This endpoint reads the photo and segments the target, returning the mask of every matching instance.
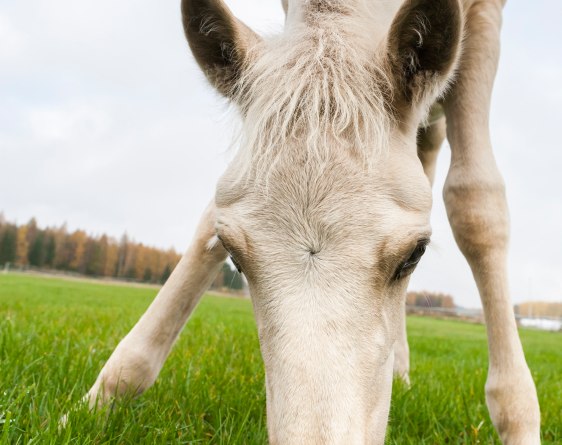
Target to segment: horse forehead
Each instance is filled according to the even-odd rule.
[[[352,215],[358,218],[371,219],[404,212],[426,214],[430,211],[432,204],[431,188],[417,156],[393,156],[381,161],[371,169],[367,168],[359,162],[354,162],[345,157],[328,167],[310,174],[297,167],[289,166],[271,187],[272,196],[280,208],[285,208],[290,213],[296,211],[321,215],[325,214],[329,217],[345,219]]]
[[[412,226],[424,225],[428,217],[432,198],[420,187],[408,181],[393,182],[383,177],[376,179],[372,177],[340,176],[333,177],[328,173],[315,178],[284,180],[269,185],[267,192],[258,189],[234,205],[234,214],[239,217],[239,223],[249,228],[259,226],[271,235],[271,229],[287,232],[315,235],[326,235],[332,233],[379,236],[402,228],[407,230]]]
[[[218,186],[216,200],[223,221],[231,220],[233,224],[248,227],[284,227],[292,231],[304,230],[317,232],[325,228],[340,229],[344,232],[366,232],[377,226],[375,233],[381,234],[388,229],[425,224],[428,219],[432,201],[430,187],[415,153],[413,155],[396,153],[382,157],[371,171],[364,163],[345,152],[333,150],[331,160],[320,167],[307,165],[305,158],[294,157],[291,162],[279,162],[265,182],[244,187],[244,181],[233,182],[229,174],[224,175]]]

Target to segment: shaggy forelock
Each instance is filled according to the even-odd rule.
[[[233,100],[239,106],[243,119],[240,137],[241,176],[265,179],[282,154],[287,154],[292,150],[306,150],[308,161],[321,162],[329,158],[329,149],[351,150],[369,165],[387,147],[393,116],[389,110],[391,85],[383,69],[384,65],[375,44],[364,38],[367,34],[352,16],[340,11],[336,12],[312,8],[306,22],[293,26],[280,36],[264,40],[249,51],[247,64],[233,87]]]

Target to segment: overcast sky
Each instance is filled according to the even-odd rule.
[[[70,230],[80,228],[94,234],[106,233],[118,237],[125,231],[140,243],[185,251],[203,210],[213,195],[215,183],[229,161],[226,155],[232,127],[223,103],[205,83],[183,37],[178,0],[2,0],[0,7],[0,209],[8,220],[25,223],[34,215],[40,226],[67,223]],[[497,161],[506,180],[512,219],[512,238],[509,262],[513,301],[562,301],[562,140],[562,26],[562,3],[556,0],[507,1],[502,32],[502,55],[492,105],[491,130]],[[411,289],[449,292],[461,306],[480,307],[480,301],[469,268],[456,247],[440,195],[450,159],[449,147],[444,145],[438,161],[433,219],[434,245],[412,278]],[[270,33],[280,29],[284,19],[279,0],[226,0],[236,15],[259,32]]]

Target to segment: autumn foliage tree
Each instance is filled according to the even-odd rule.
[[[562,303],[550,302],[542,302],[536,301],[534,302],[525,302],[520,304],[515,307],[517,313],[524,317],[536,317],[545,316],[558,317],[562,317]]]
[[[28,249],[29,243],[27,239],[27,226],[22,226],[17,229],[16,250],[16,257],[15,259],[16,263],[24,265],[28,264]]]
[[[69,234],[66,224],[56,227],[39,228],[35,219],[31,219],[28,223],[20,226],[6,221],[2,213],[0,213],[0,266],[10,263],[21,268],[38,267],[46,269],[53,269],[85,274],[90,276],[118,278],[153,283],[163,283],[168,279],[181,257],[174,249],[164,250],[138,243],[125,234],[118,241],[114,238],[103,234],[99,236],[88,235],[86,231],[80,229]],[[229,290],[239,290],[243,288],[242,276],[226,262],[213,282],[214,287]]]
[[[164,250],[136,243],[125,234],[119,241],[104,234],[100,236],[88,235],[83,229],[68,233],[65,223],[60,227],[49,227],[42,229],[38,227],[34,218],[26,224],[19,226],[5,221],[4,216],[0,212],[0,265],[11,263],[18,267],[39,267],[76,272],[92,276],[122,278],[126,278],[144,282],[161,283],[167,279],[182,256],[173,249]]]
[[[420,292],[408,292],[406,299],[406,303],[408,306],[429,307],[437,307],[441,308],[454,309],[455,305],[453,299],[450,295],[446,295],[441,293],[435,293],[424,291]]]

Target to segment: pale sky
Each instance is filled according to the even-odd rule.
[[[8,220],[25,223],[34,215],[41,226],[68,223],[69,230],[80,228],[94,234],[106,233],[118,237],[124,232],[143,244],[185,251],[193,234],[200,215],[214,193],[215,183],[229,161],[226,152],[233,128],[222,100],[208,87],[192,58],[183,35],[178,0],[3,0],[0,4],[0,208]],[[513,301],[562,301],[562,183],[560,171],[562,167],[562,57],[562,3],[556,0],[507,1],[502,32],[502,55],[492,105],[491,131],[497,162],[506,180],[512,219],[512,236],[509,265]],[[455,245],[442,202],[441,192],[451,154],[446,143],[440,155],[434,192],[433,235],[434,244],[414,274],[410,288],[450,293],[459,305],[480,308],[480,301],[468,266]],[[284,19],[279,0],[226,0],[236,15],[259,32],[270,33],[280,29]]]

